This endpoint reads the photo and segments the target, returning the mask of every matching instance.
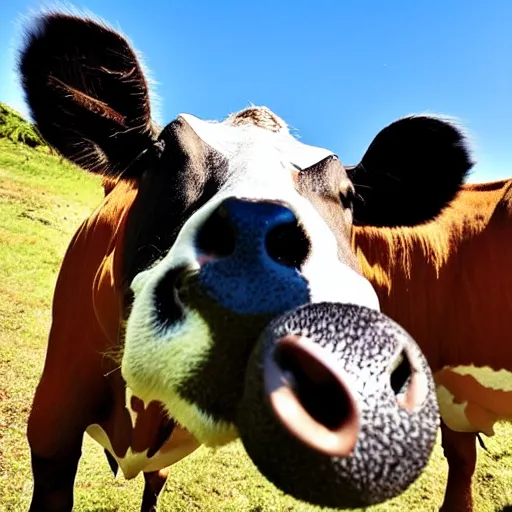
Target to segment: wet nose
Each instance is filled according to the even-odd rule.
[[[196,246],[207,260],[220,259],[238,254],[244,257],[256,257],[266,264],[277,264],[289,267],[300,268],[309,253],[309,242],[294,213],[287,207],[281,203],[243,200],[230,198],[223,201],[214,211],[198,232]]]
[[[350,455],[355,448],[359,432],[359,414],[356,402],[338,367],[325,357],[324,350],[314,343],[295,335],[287,335],[277,341],[274,352],[268,354],[264,362],[264,375],[266,392],[275,415],[290,432],[311,448],[324,455],[345,457]]]
[[[258,201],[234,198],[227,198],[217,207],[199,229],[195,241],[200,260],[202,264],[201,281],[212,298],[232,310],[245,313],[274,313],[306,302],[308,298],[307,285],[298,272],[306,260],[310,250],[310,242],[293,211],[282,203],[267,201]]]
[[[296,498],[319,506],[343,509],[365,508],[398,496],[416,480],[428,463],[437,435],[440,420],[433,377],[427,361],[417,345],[404,329],[380,312],[355,305],[322,302],[306,305],[274,318],[263,332],[254,348],[247,365],[243,397],[238,408],[236,424],[246,451],[261,472],[277,487]]]

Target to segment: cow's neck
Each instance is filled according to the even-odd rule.
[[[510,332],[510,314],[504,314],[509,302],[502,300],[497,302],[489,296],[489,283],[493,283],[493,297],[510,297],[511,282],[502,273],[511,257],[508,241],[500,248],[500,239],[508,240],[506,227],[510,221],[496,218],[496,208],[511,186],[508,180],[493,183],[465,185],[454,201],[433,221],[413,228],[354,228],[353,242],[363,273],[371,282],[379,296],[381,310],[407,329],[424,351],[434,371],[454,361],[476,361],[483,352],[476,350],[482,339],[493,338],[489,342],[500,343],[500,332]],[[488,322],[475,322],[483,316]],[[495,360],[481,363],[496,365]]]
[[[427,236],[412,229],[366,228],[354,228],[354,244],[363,274],[373,285],[378,295],[382,311],[408,330],[425,351],[429,344],[421,342],[434,336],[435,324],[428,319],[439,316],[440,298],[438,294],[439,271],[446,262],[448,255],[448,240],[440,236]]]
[[[477,221],[468,222],[467,216],[456,207],[448,209],[433,222],[413,228],[354,228],[354,244],[363,273],[370,281],[378,294],[382,311],[403,326],[416,340],[424,351],[431,365],[435,369],[446,363],[439,359],[441,352],[435,346],[444,339],[444,333],[447,323],[456,328],[453,323],[464,322],[464,317],[454,317],[454,300],[461,300],[454,294],[460,285],[459,281],[462,270],[461,254],[456,240],[473,238],[475,233],[483,229],[488,219],[483,217]]]
[[[355,229],[354,241],[363,272],[374,286],[379,296],[382,310],[406,328],[421,346],[434,373],[441,416],[448,427],[456,431],[479,431],[492,436],[496,420],[511,418],[512,372],[512,354],[503,348],[509,344],[512,327],[512,275],[508,269],[512,260],[512,248],[510,244],[510,222],[512,214],[512,181],[503,181],[479,185],[466,185],[451,206],[436,220],[419,228],[403,229]]]

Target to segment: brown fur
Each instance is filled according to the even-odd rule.
[[[123,326],[121,296],[119,292],[122,287],[122,255],[126,217],[137,194],[135,182],[122,181],[107,195],[102,204],[83,224],[69,246],[56,287],[53,311],[53,319],[44,376],[36,392],[35,405],[28,426],[31,447],[43,456],[53,456],[56,450],[65,449],[74,439],[67,439],[68,434],[83,430],[88,424],[97,423],[106,431],[117,456],[123,457],[129,448],[138,452],[148,449],[151,454],[162,448],[173,432],[174,424],[155,402],[139,409],[136,423],[133,427],[125,404],[125,386],[117,361],[122,350],[119,340]],[[67,394],[63,400],[69,405],[65,408],[52,408],[46,401],[58,400],[62,393]],[[56,425],[69,425],[68,416],[82,428],[59,429]],[[102,414],[108,404],[112,405],[107,416]],[[51,365],[59,365],[58,371],[52,371]],[[105,357],[106,354],[116,354],[117,358]],[[68,407],[77,407],[71,414]]]
[[[275,132],[282,130],[287,130],[287,125],[282,119],[266,107],[258,107],[254,106],[242,110],[228,117],[227,121],[234,126],[240,126],[246,124],[250,124]]]
[[[409,331],[424,352],[438,381],[447,378],[440,370],[444,367],[462,365],[488,366],[495,370],[505,369],[512,372],[512,352],[510,345],[512,324],[512,179],[490,183],[465,185],[450,206],[435,220],[416,228],[354,228],[353,242],[363,273],[372,283],[378,294],[382,310]],[[471,510],[471,478],[474,468],[475,443],[468,442],[468,436],[475,435],[450,432],[444,426],[443,443],[450,467],[450,475],[445,498],[445,510]],[[472,383],[463,399],[471,402],[465,414],[487,432],[494,413],[480,411],[478,404],[483,390]],[[496,399],[495,394],[486,398],[491,405]],[[510,406],[500,405],[497,410],[509,410]],[[469,390],[474,390],[474,396],[468,397]],[[452,379],[453,385],[459,390],[458,384]]]

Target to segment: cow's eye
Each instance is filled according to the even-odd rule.
[[[355,198],[355,192],[351,187],[347,189],[346,190],[340,191],[339,196],[340,202],[345,209],[353,209],[354,202]]]

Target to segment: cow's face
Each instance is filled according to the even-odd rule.
[[[356,259],[350,247],[353,187],[340,160],[329,151],[303,144],[291,136],[283,122],[266,108],[250,108],[219,123],[207,122],[189,115],[182,115],[163,130],[157,143],[160,149],[142,178],[138,197],[127,225],[125,267],[134,297],[127,324],[123,366],[123,376],[140,397],[162,400],[177,417],[204,441],[212,443],[233,435],[231,421],[239,399],[246,361],[259,331],[276,315],[305,303],[323,301],[349,302],[379,308],[375,293],[367,281],[358,273]],[[148,246],[159,251],[160,257],[155,261],[144,249]]]
[[[115,284],[125,306],[126,321],[122,373],[133,392],[145,400],[161,400],[179,422],[206,444],[220,444],[236,436],[233,424],[248,356],[260,332],[272,318],[301,304],[330,301],[358,304],[378,309],[377,297],[368,282],[360,275],[350,241],[352,222],[383,225],[412,224],[431,218],[453,197],[471,164],[461,134],[453,125],[431,117],[409,117],[396,122],[379,133],[359,165],[347,171],[333,152],[301,143],[290,134],[284,122],[266,108],[249,108],[218,123],[183,114],[160,131],[151,122],[147,86],[139,62],[125,39],[98,23],[60,15],[43,16],[29,38],[20,66],[27,99],[42,135],[59,151],[88,170],[136,183],[137,195],[125,225],[123,243],[123,282]],[[418,185],[409,177],[420,171]]]

